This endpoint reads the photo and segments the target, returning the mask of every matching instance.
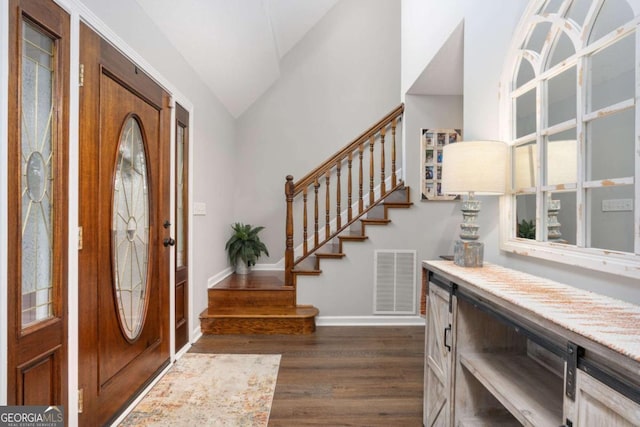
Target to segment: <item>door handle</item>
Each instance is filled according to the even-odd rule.
[[[173,238],[165,238],[163,241],[163,245],[166,247],[170,246],[174,246],[176,242]]]
[[[447,349],[450,353],[451,351],[451,345],[449,345],[447,344],[448,332],[451,332],[451,325],[450,325],[444,329],[444,335],[443,339],[444,345]]]

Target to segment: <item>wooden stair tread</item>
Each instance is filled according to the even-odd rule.
[[[319,258],[341,258],[346,255],[341,251],[339,244],[326,244],[314,254]]]
[[[295,265],[292,271],[294,274],[305,275],[317,275],[321,274],[321,270],[319,268],[317,261],[317,257],[313,256],[310,256]]]
[[[248,274],[244,275],[233,274],[227,277],[210,289],[237,289],[268,290],[287,290],[288,288],[284,286],[284,273],[281,271],[252,271]]]
[[[222,317],[237,318],[271,318],[275,317],[280,318],[284,317],[289,318],[302,318],[315,317],[320,312],[316,307],[307,305],[300,305],[293,307],[263,307],[259,308],[249,307],[227,308],[217,308],[213,314],[207,309],[201,313],[200,318],[218,318]]]
[[[362,241],[368,239],[367,235],[363,235],[359,232],[356,232],[348,231],[338,236],[338,238],[342,240],[355,241]]]
[[[385,225],[391,222],[391,220],[386,218],[368,218],[364,219],[361,219],[361,222],[368,225]]]
[[[200,315],[201,330],[203,334],[213,334],[217,335],[232,334],[251,334],[272,335],[279,334],[296,335],[311,334],[316,330],[315,319],[320,310],[312,306],[298,305],[300,306],[264,308],[239,307],[234,309],[224,308],[213,310],[205,309]]]
[[[383,202],[383,205],[387,208],[409,208],[414,204],[411,202]]]
[[[295,305],[295,289],[291,286],[284,286],[283,271],[252,271],[246,275],[232,274],[213,287],[207,290],[208,306],[210,310],[217,310],[221,308],[230,307],[234,308],[245,307],[261,308],[266,307],[290,307]]]

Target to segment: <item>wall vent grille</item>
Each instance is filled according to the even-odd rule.
[[[374,254],[374,314],[416,314],[416,250],[376,250]]]

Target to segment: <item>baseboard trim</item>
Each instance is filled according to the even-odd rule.
[[[425,319],[419,316],[412,317],[402,316],[318,316],[316,319],[316,325],[319,326],[425,326]]]
[[[193,329],[192,333],[192,337],[190,341],[190,343],[191,345],[195,343],[203,336],[200,325],[198,325],[198,327]]]
[[[224,279],[232,274],[233,274],[234,270],[230,267],[228,267],[216,275],[210,277],[208,280],[207,284],[208,288],[211,288]]]

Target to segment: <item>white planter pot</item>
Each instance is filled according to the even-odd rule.
[[[249,274],[250,270],[251,270],[250,266],[246,265],[248,264],[242,260],[238,260],[236,263],[235,270],[236,274],[243,275]]]

